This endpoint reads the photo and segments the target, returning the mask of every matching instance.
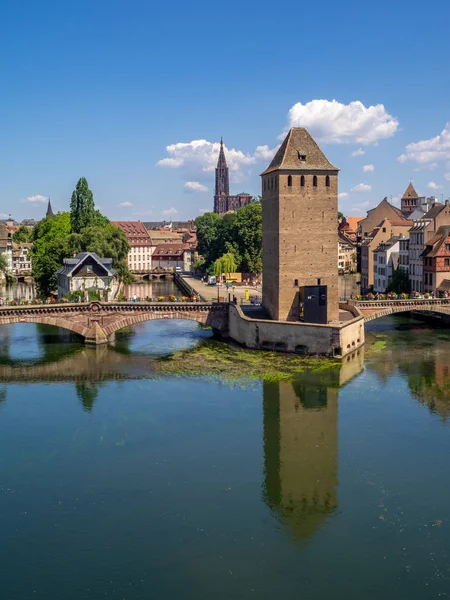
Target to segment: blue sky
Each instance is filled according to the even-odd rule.
[[[411,180],[421,194],[450,197],[450,53],[448,30],[450,3],[441,0],[364,3],[351,1],[313,3],[230,0],[224,4],[204,1],[157,3],[140,0],[17,1],[3,0],[0,12],[0,70],[2,77],[0,141],[0,213],[39,219],[45,212],[45,198],[51,197],[54,208],[65,211],[79,176],[86,176],[100,209],[112,219],[191,219],[212,206],[214,166],[220,135],[224,138],[232,171],[232,192],[260,193],[259,173],[265,168],[280,136],[290,124],[308,127],[332,162],[340,168],[340,206],[346,214],[360,215],[386,195],[397,201]]]

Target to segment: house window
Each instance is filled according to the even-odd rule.
[[[93,271],[92,265],[87,265],[87,271],[88,273],[92,273]]]
[[[386,227],[383,227],[382,230],[383,233],[386,233]]]
[[[450,259],[448,258],[447,257],[444,261],[445,266],[448,267],[450,266]]]
[[[313,176],[313,187],[317,187],[317,176]]]
[[[445,243],[447,244],[445,244],[445,249],[446,251],[450,251],[450,244]]]
[[[298,287],[299,283],[299,281],[300,280],[296,279],[294,281],[294,287]]]
[[[287,183],[289,187],[292,187],[292,177],[290,174],[288,177]]]

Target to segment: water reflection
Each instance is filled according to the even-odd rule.
[[[34,283],[16,283],[10,286],[0,286],[0,297],[7,301],[15,300],[19,301],[21,300],[25,300],[29,302],[33,300],[36,296],[36,291]]]
[[[136,282],[132,284],[125,286],[124,293],[127,298],[131,298],[135,295],[139,298],[145,299],[146,297],[157,298],[158,296],[181,295],[180,291],[175,284],[173,279],[164,279],[149,281]]]
[[[407,381],[409,389],[414,398],[428,407],[430,411],[438,415],[445,421],[450,415],[450,329],[437,329],[415,316],[404,316],[391,317],[374,322],[367,333],[367,345],[369,349],[367,364],[369,370],[375,372],[382,383],[386,384],[389,379],[399,375]]]
[[[337,372],[334,381],[320,382],[317,377],[303,378],[293,383],[264,383],[263,409],[264,413],[264,462],[265,466],[264,495],[267,503],[296,541],[307,541],[337,507],[338,465],[338,396],[339,376]]]
[[[96,382],[83,381],[75,384],[76,394],[82,406],[84,411],[91,412],[99,393],[100,384]]]

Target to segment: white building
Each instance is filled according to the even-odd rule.
[[[399,237],[391,237],[388,241],[380,243],[373,253],[374,267],[374,292],[385,293],[389,280],[392,276],[395,269],[397,269],[399,262],[400,246]]]
[[[90,290],[99,293],[101,299],[110,299],[114,297],[117,291],[118,283],[112,264],[112,258],[100,258],[96,253],[90,252],[84,252],[76,255],[76,257],[64,259],[64,265],[58,272],[58,298],[61,298],[72,292],[83,292],[84,300],[88,300]]]
[[[152,269],[152,242],[149,233],[141,221],[121,221],[111,223],[120,228],[126,235],[130,248],[128,255],[128,267],[131,272],[136,273],[149,273]]]
[[[14,275],[19,276],[31,276],[32,266],[31,250],[32,244],[30,243],[18,243],[12,242],[12,271]]]
[[[6,259],[7,266],[7,270],[10,274],[13,268],[12,259],[12,235],[5,224],[1,223],[0,226],[0,253],[4,255]],[[4,279],[4,273],[0,273],[0,278]]]
[[[398,262],[399,268],[406,272],[409,276],[409,245],[410,241],[408,237],[404,236],[399,237],[399,260]]]

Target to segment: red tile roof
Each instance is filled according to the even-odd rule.
[[[130,246],[151,246],[151,240],[149,234],[147,230],[144,226],[142,222],[138,221],[113,221],[112,224],[118,227],[123,230],[126,236]]]

